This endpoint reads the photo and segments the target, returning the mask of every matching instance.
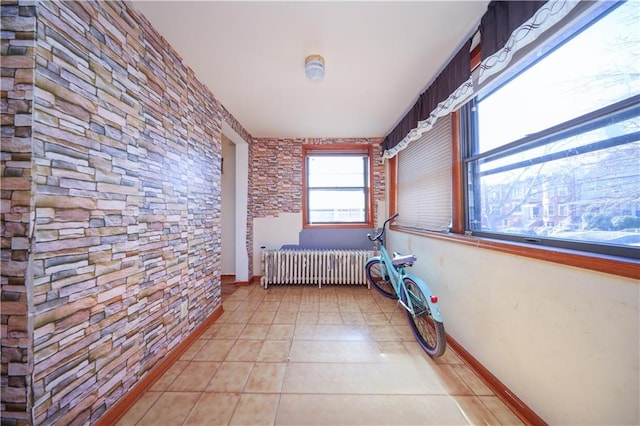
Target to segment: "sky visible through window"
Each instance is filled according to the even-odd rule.
[[[560,138],[538,139],[536,143],[478,161],[473,189],[480,209],[476,211],[473,221],[474,229],[566,240],[576,240],[618,245],[640,246],[640,142],[637,135],[640,130],[640,116],[613,111],[600,112],[600,123],[596,126],[574,127]],[[478,154],[482,154],[589,113],[640,95],[640,1],[629,1],[619,6],[478,103]]]
[[[640,93],[640,1],[629,1],[616,9],[564,45],[481,102],[479,106],[480,123],[480,152],[484,152],[600,108]]]
[[[309,196],[308,200],[309,216],[309,222],[314,223],[325,222],[366,222],[365,208],[366,200],[366,156],[358,155],[310,155],[308,159],[308,184]]]
[[[362,156],[341,156],[328,155],[324,156],[309,156],[309,187],[359,187],[363,186],[364,180],[364,164]]]

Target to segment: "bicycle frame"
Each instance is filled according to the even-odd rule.
[[[414,316],[419,315],[416,311],[411,297],[403,282],[404,278],[407,277],[414,281],[427,298],[428,305],[434,320],[442,322],[443,318],[437,300],[434,302],[433,294],[425,282],[420,278],[412,274],[406,274],[404,266],[395,266],[385,247],[383,234],[381,234],[379,239],[380,243],[380,256],[373,257],[368,261],[377,260],[384,265],[385,269],[389,275],[389,279],[398,297],[398,302]],[[384,230],[387,222],[385,222],[382,233]],[[403,302],[403,299],[407,301],[407,303]]]

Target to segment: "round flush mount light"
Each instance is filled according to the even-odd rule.
[[[325,62],[324,58],[320,55],[313,54],[315,55],[309,55],[305,60],[305,73],[307,77],[312,80],[319,80],[324,77],[325,67]]]

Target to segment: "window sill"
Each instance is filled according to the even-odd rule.
[[[640,278],[640,261],[629,258],[625,258],[572,250],[547,247],[535,247],[522,243],[511,242],[458,234],[447,234],[423,231],[396,226],[391,226],[390,230],[406,233],[468,245],[476,247],[530,258],[590,270],[635,279]]]

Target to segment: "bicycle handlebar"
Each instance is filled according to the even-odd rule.
[[[373,242],[380,239],[384,233],[386,228],[387,223],[388,223],[399,216],[398,212],[390,217],[385,221],[381,230],[376,236],[372,238],[371,234],[367,234],[368,239]]]

